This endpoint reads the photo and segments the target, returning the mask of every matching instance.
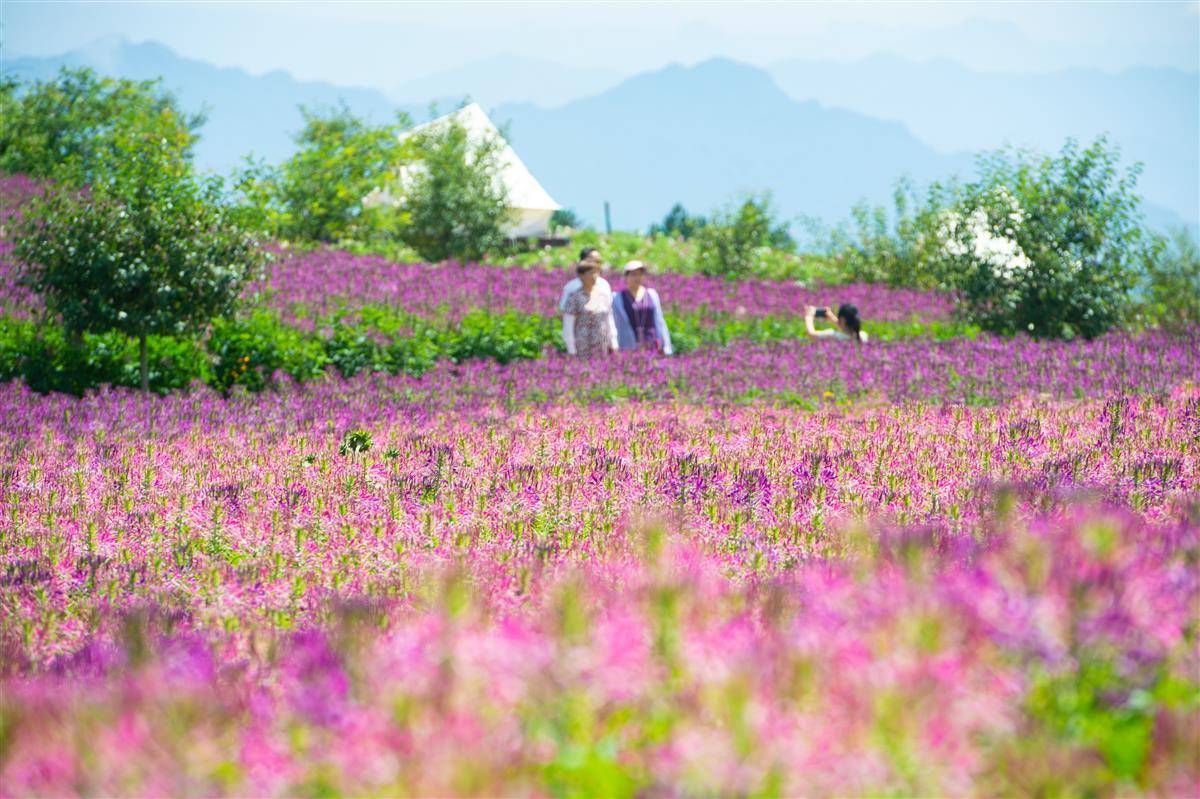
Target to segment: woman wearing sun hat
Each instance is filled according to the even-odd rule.
[[[616,325],[620,350],[629,350],[643,348],[653,349],[669,355],[673,353],[669,331],[663,313],[659,296],[655,289],[643,286],[647,266],[641,260],[628,261],[624,268],[626,287],[613,298],[613,317]]]

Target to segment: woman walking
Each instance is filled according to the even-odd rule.
[[[580,288],[572,292],[563,304],[563,337],[569,355],[584,358],[603,357],[609,355],[618,348],[617,331],[613,318],[611,293],[601,291],[597,286],[598,268],[595,263],[589,260],[579,261],[576,271],[580,281]]]
[[[669,333],[662,310],[659,296],[655,289],[643,286],[647,266],[643,262],[635,260],[627,263],[624,268],[626,286],[613,300],[613,314],[617,329],[619,347],[623,350],[646,348],[672,355],[673,350]]]

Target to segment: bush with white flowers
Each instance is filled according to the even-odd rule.
[[[1056,157],[1039,157],[1023,151],[1003,150],[981,159],[979,179],[955,190],[954,200],[940,217],[937,269],[959,293],[963,314],[983,328],[1002,333],[1024,333],[1037,337],[1094,337],[1113,327],[1126,314],[1144,244],[1134,188],[1139,167],[1118,171],[1119,153],[1102,138],[1083,150],[1070,140]]]

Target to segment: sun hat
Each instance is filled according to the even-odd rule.
[[[634,271],[642,270],[646,270],[646,266],[641,260],[631,260],[624,265],[623,273],[627,274]]]

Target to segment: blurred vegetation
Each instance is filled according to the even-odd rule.
[[[441,361],[463,362],[474,359],[491,359],[502,363],[539,358],[563,350],[559,320],[549,317],[474,309],[459,318],[426,318],[387,306],[369,305],[310,320],[312,329],[287,323],[277,312],[259,309],[215,320],[204,336],[149,336],[149,388],[164,392],[202,382],[226,393],[237,385],[255,392],[273,387],[277,374],[301,382],[323,378],[328,371],[348,377],[362,372],[421,375]],[[23,378],[34,390],[77,394],[101,384],[132,386],[138,385],[137,340],[117,333],[88,334],[73,340],[62,328],[43,319],[18,320],[0,316],[0,380]],[[750,318],[706,312],[666,315],[678,354],[704,347],[725,346],[742,339],[760,343],[795,341],[809,344],[802,319],[787,317]],[[979,328],[955,322],[913,320],[908,322],[870,322],[865,326],[874,340],[973,338]]]
[[[420,374],[442,359],[492,358],[502,362],[535,357],[561,345],[556,320],[473,310],[455,320],[423,320],[389,309],[359,308],[323,320],[317,333],[303,332],[263,309],[235,307],[241,287],[264,258],[249,230],[305,247],[329,245],[404,261],[482,258],[521,267],[566,268],[582,246],[595,246],[614,268],[638,258],[656,271],[825,284],[865,282],[951,291],[961,299],[959,322],[867,325],[874,341],[911,336],[957,337],[989,332],[1055,337],[1094,336],[1123,323],[1192,330],[1200,323],[1200,258],[1195,240],[1181,230],[1167,237],[1143,230],[1135,189],[1139,168],[1119,171],[1119,152],[1102,137],[1085,148],[1070,140],[1054,157],[1005,148],[981,157],[973,180],[933,183],[920,191],[908,180],[897,182],[890,209],[858,203],[845,224],[830,229],[807,223],[814,245],[799,253],[787,221],[779,217],[768,194],[746,195],[701,217],[677,202],[647,234],[585,230],[570,208],[556,212],[553,223],[573,228],[570,246],[526,252],[506,250],[502,231],[507,199],[495,180],[499,141],[472,143],[461,125],[447,124],[402,137],[409,120],[374,126],[342,108],[305,112],[294,156],[277,166],[249,160],[231,184],[195,175],[191,153],[204,115],[184,113],[158,83],[105,79],[87,70],[64,70],[54,79],[23,84],[0,80],[0,170],[55,180],[57,189],[33,200],[16,228],[15,249],[26,282],[45,299],[45,315],[29,322],[6,319],[0,333],[0,377],[24,376],[37,389],[77,392],[102,383],[172,389],[198,380],[218,388],[267,388],[276,373],[307,381],[333,369],[347,376],[363,371]],[[746,319],[699,314],[669,317],[678,352],[745,339],[765,342],[804,337],[802,318]],[[377,188],[403,193],[373,205],[362,201]]]
[[[652,236],[662,236],[679,237],[685,239],[689,239],[708,223],[703,216],[689,214],[681,203],[676,203],[664,217],[661,222],[649,228],[648,234]]]
[[[45,313],[74,340],[85,334],[118,333],[138,339],[140,352],[140,382],[144,391],[149,387],[149,336],[194,336],[214,317],[231,312],[245,282],[264,258],[259,244],[227,215],[221,181],[196,177],[191,161],[192,133],[168,96],[155,95],[152,84],[112,83],[86,72],[63,70],[57,82],[39,83],[17,99],[26,118],[4,124],[18,130],[45,132],[43,124],[70,120],[76,125],[98,124],[93,115],[116,112],[129,126],[104,126],[91,144],[78,144],[84,133],[60,134],[65,159],[54,174],[62,179],[61,187],[32,198],[15,228],[15,256],[22,266],[18,277],[43,299]],[[55,104],[71,102],[77,92],[84,92],[82,117],[76,119]],[[2,156],[40,158],[44,152],[33,147],[6,149]],[[18,140],[41,142],[40,134]]]
[[[402,114],[392,125],[372,125],[355,116],[344,105],[334,109],[301,109],[304,125],[295,138],[297,147],[293,156],[275,168],[260,161],[250,161],[237,177],[236,184],[243,213],[263,232],[276,238],[327,243],[348,239],[371,239],[381,234],[396,214],[364,209],[362,200],[372,189],[383,184],[400,160],[397,136],[408,121]]]
[[[104,178],[107,171],[127,158],[130,141],[154,141],[182,161],[189,161],[205,115],[184,113],[178,106],[172,94],[162,89],[160,81],[134,81],[101,77],[89,69],[63,68],[53,79],[23,84],[11,77],[0,78],[0,172],[50,179],[73,188],[82,188]]]
[[[1200,326],[1200,247],[1187,229],[1173,230],[1169,235],[1151,234],[1140,271],[1136,309],[1142,323],[1182,330]]]
[[[404,143],[405,161],[413,164],[410,184],[404,190],[404,222],[399,226],[398,238],[416,251],[427,261],[454,259],[461,261],[478,261],[491,250],[501,247],[507,238],[504,229],[509,214],[507,189],[498,176],[502,166],[500,159],[504,141],[497,136],[474,142],[463,126],[451,120],[412,134]]]

